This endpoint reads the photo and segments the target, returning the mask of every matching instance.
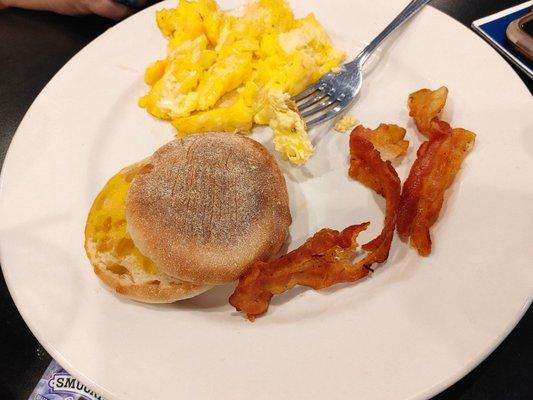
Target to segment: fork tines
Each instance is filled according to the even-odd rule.
[[[343,95],[337,96],[334,88],[328,88],[328,85],[320,81],[318,83],[308,88],[293,98],[303,119],[309,128],[333,118],[344,108],[341,104]],[[308,118],[313,116],[313,118]]]

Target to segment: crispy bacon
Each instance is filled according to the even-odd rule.
[[[406,132],[404,128],[394,124],[385,124],[381,123],[377,128],[373,130],[365,128],[362,125],[356,126],[357,134],[369,140],[380,154],[382,159],[386,161],[394,159],[406,153],[410,142],[404,139]]]
[[[340,232],[329,229],[322,229],[302,245],[285,256],[270,262],[257,262],[240,278],[239,283],[229,300],[237,310],[245,312],[250,320],[267,311],[272,295],[283,293],[296,285],[308,286],[314,289],[320,289],[344,282],[353,282],[368,275],[372,264],[384,262],[388,257],[395,225],[400,196],[400,181],[396,172],[390,163],[382,160],[379,153],[365,136],[365,127],[353,130],[350,139],[350,164],[349,175],[361,182],[386,198],[387,202],[384,226],[379,236],[363,246],[364,250],[368,252],[360,261],[351,262],[357,247],[356,236],[367,227],[368,223],[353,225]]]
[[[403,240],[409,240],[421,256],[426,256],[430,255],[432,243],[429,230],[438,217],[444,200],[444,193],[451,184],[460,167],[462,162],[472,147],[475,140],[475,134],[462,128],[452,129],[448,123],[433,117],[428,133],[429,140],[424,142],[417,151],[417,157],[403,186],[398,214],[397,231]]]
[[[358,234],[368,227],[368,223],[348,227],[341,232],[329,229],[322,229],[309,239],[301,246],[280,258],[270,262],[257,262],[240,278],[238,286],[228,301],[239,311],[246,312],[248,318],[253,321],[255,317],[267,311],[272,295],[282,293],[297,285],[307,286],[316,289],[324,288],[340,282],[353,282],[367,275],[368,269],[361,267],[353,267],[351,261],[356,252]]]
[[[355,128],[350,137],[350,162],[349,175],[367,186],[385,198],[387,202],[386,206],[384,226],[380,235],[368,243],[363,245],[363,249],[372,252],[367,256],[370,263],[377,262],[381,263],[387,259],[393,235],[399,204],[401,187],[400,180],[394,168],[390,162],[382,160],[380,154],[365,137],[365,128],[360,125]]]
[[[422,89],[410,94],[408,100],[409,114],[414,120],[418,130],[425,135],[429,137],[431,135],[432,131],[431,123],[434,118],[438,117],[446,102],[448,93],[448,90],[444,85],[438,89],[433,91],[429,89]]]

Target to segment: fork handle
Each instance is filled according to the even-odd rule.
[[[412,0],[384,30],[373,39],[356,57],[350,64],[355,63],[359,64],[361,66],[367,61],[370,56],[387,37],[396,29],[409,19],[431,0]]]

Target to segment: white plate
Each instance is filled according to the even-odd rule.
[[[423,399],[435,394],[468,372],[495,348],[517,322],[530,303],[533,285],[531,231],[533,220],[533,138],[532,97],[505,61],[477,36],[441,13],[427,6],[383,51],[380,62],[367,78],[353,113],[370,128],[385,120],[409,127],[410,153],[397,169],[404,178],[421,139],[407,116],[406,95],[419,88],[447,85],[451,92],[444,118],[478,133],[478,139],[448,197],[443,213],[433,230],[435,246],[430,258],[423,258],[395,239],[388,263],[363,282],[323,291],[295,290],[275,299],[267,315],[252,324],[245,320],[226,303],[233,286],[220,287],[197,298],[166,306],[144,305],[120,299],[101,285],[93,273],[82,248],[84,223],[89,206],[104,182],[118,169],[144,157],[173,137],[171,125],[154,120],[136,106],[136,100],[146,89],[141,75],[147,63],[164,55],[164,43],[153,21],[157,5],[123,22],[94,41],[69,62],[39,95],[18,129],[5,162],[1,189],[0,238],[3,271],[12,295],[24,319],[42,344],[64,367],[108,399],[126,400],[183,398],[188,399]],[[383,201],[347,176],[347,135],[327,134],[306,171],[283,164],[289,184],[293,217],[291,248],[297,246],[314,231],[325,226],[339,228],[369,219],[375,223],[365,239],[381,229]],[[299,0],[292,3],[298,16],[313,10],[339,44],[355,49],[361,41],[369,40],[406,4],[403,0],[307,2]],[[227,1],[222,4],[231,8],[238,3]],[[264,141],[267,133],[254,135]]]

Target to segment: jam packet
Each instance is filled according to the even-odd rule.
[[[105,400],[103,397],[97,394],[63,369],[54,359],[50,364],[39,381],[28,400]]]

